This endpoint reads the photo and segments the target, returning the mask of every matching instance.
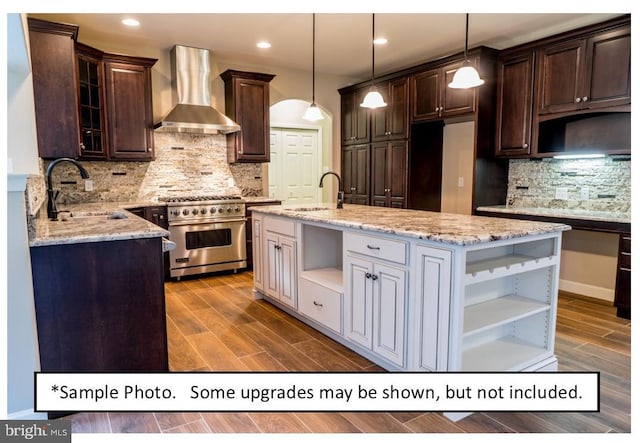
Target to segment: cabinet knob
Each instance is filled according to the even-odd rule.
[[[372,274],[370,273],[365,273],[365,277],[366,279],[370,279],[372,276]]]
[[[582,99],[583,102],[587,102],[588,100],[588,96],[584,96]]]
[[[374,281],[378,279],[378,276],[374,274],[372,276],[372,280],[374,280]]]
[[[575,100],[576,103],[579,103],[583,100],[579,97],[577,97]]]
[[[351,187],[350,190],[352,191],[356,191],[356,187]]]
[[[524,143],[523,146],[523,148],[527,148],[530,146],[526,143]]]

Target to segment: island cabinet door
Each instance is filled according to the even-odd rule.
[[[347,338],[369,349],[372,347],[373,293],[372,274],[373,276],[373,265],[371,262],[348,256],[347,273],[347,284],[345,310],[345,326]]]
[[[382,356],[400,366],[404,366],[406,299],[407,286],[406,281],[406,272],[400,269],[375,263],[371,277],[373,288],[373,337],[372,350]]]
[[[265,267],[264,290],[266,294],[274,298],[279,299],[280,278],[280,268],[278,244],[278,236],[266,232],[264,241],[265,249],[264,253],[266,260],[264,261]]]
[[[290,306],[295,307],[296,305],[296,284],[297,280],[296,275],[296,244],[295,240],[289,238],[281,237],[280,239],[278,251],[280,255],[280,301]]]
[[[416,246],[415,283],[414,287],[416,292],[415,303],[412,313],[416,330],[413,335],[415,339],[412,351],[414,355],[413,364],[415,370],[442,371],[447,369],[449,304],[451,285],[451,251],[442,249],[423,246]]]

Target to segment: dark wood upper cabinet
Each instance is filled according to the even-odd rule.
[[[76,55],[78,99],[78,110],[80,125],[80,156],[85,159],[104,159],[107,155],[107,135],[105,119],[104,78],[104,72],[102,64],[103,53],[85,45],[76,43]]]
[[[453,117],[468,114],[475,112],[476,93],[474,89],[453,89],[448,87],[455,73],[463,65],[463,60],[457,60],[438,67],[411,75],[411,122],[414,123]],[[471,57],[471,61],[477,68],[478,62],[478,57]]]
[[[407,186],[408,146],[408,140],[396,140],[394,141],[373,143],[371,157],[371,204],[375,206],[380,206],[402,208],[406,208]]]
[[[535,51],[530,50],[522,53],[499,59],[497,73],[497,81],[496,144],[496,156],[525,156],[531,154],[531,136],[534,84],[534,73]]]
[[[626,25],[616,29],[608,30],[546,46],[538,50],[539,60],[537,71],[537,110],[539,114],[562,113],[630,104],[630,59],[631,55],[630,48],[631,43],[630,26]]]
[[[270,98],[269,83],[276,75],[231,70],[227,70],[220,75],[225,84],[225,114],[241,126],[241,131],[227,135],[227,147],[228,159],[230,163],[242,162],[253,163],[270,161],[269,129],[270,129],[269,116]]]
[[[31,62],[34,97],[38,149],[40,157],[47,158],[69,157],[78,158],[80,151],[78,104],[76,79],[75,52],[74,47],[78,31],[78,26],[53,23],[28,17]]]
[[[391,80],[378,84],[377,87],[387,104],[387,107],[372,110],[372,135],[373,141],[377,141],[407,138],[409,130],[408,117],[409,112],[408,89],[408,78],[407,76]]]
[[[367,87],[361,88],[347,92],[341,94],[341,124],[342,144],[346,145],[368,143],[370,140],[370,119],[369,110],[360,106],[365,96],[369,89],[368,85]]]
[[[105,54],[104,61],[108,137],[109,143],[109,158],[121,160],[152,160],[154,155],[153,122],[151,79],[151,68],[157,60],[137,57],[114,56]]]
[[[99,50],[75,41],[78,27],[66,25],[28,18],[39,154],[43,158],[73,157],[94,160],[153,160],[151,69],[156,59],[107,54]]]

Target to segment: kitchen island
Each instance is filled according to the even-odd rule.
[[[390,371],[529,371],[556,370],[554,343],[561,235],[571,227],[563,224],[537,222],[344,204],[344,210],[320,205],[313,207],[262,206],[255,208],[253,217],[254,283],[256,294]]]

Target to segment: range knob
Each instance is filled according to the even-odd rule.
[[[216,209],[212,207],[211,209],[210,207],[210,213],[213,214],[216,212]]]
[[[233,210],[232,209],[231,207],[227,207],[226,209],[227,213],[229,213]]]
[[[240,207],[236,206],[234,209],[234,212],[240,212]]]
[[[207,213],[207,209],[205,208],[201,208],[200,213],[204,215],[205,214]]]
[[[182,214],[186,216],[187,215],[189,214],[189,210],[187,209],[183,209]]]
[[[197,215],[198,213],[198,211],[195,207],[193,210],[192,208],[192,213],[193,215]]]

